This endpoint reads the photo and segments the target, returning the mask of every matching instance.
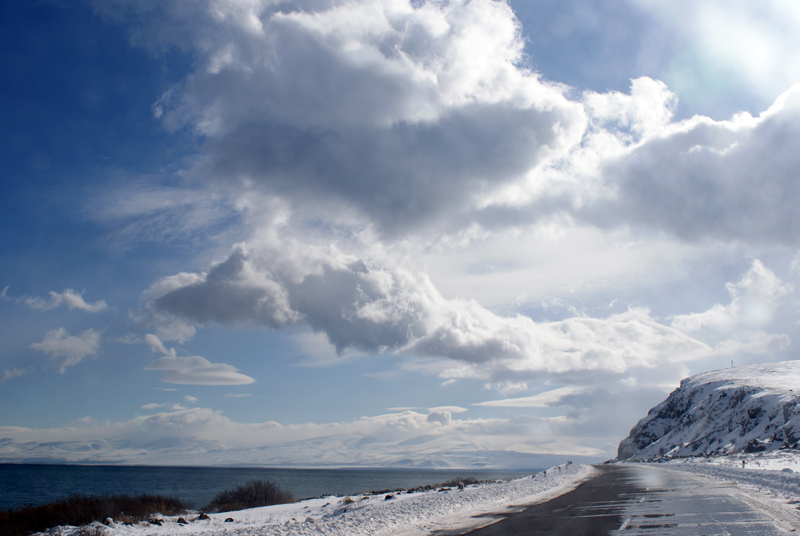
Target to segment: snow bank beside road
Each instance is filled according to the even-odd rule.
[[[754,486],[788,500],[800,500],[800,453],[792,452],[777,452],[760,455],[727,456],[704,458],[691,458],[683,460],[673,460],[664,464],[667,467],[710,476],[742,484]],[[746,462],[742,469],[742,461]]]
[[[304,535],[355,536],[421,536],[440,530],[452,530],[485,524],[486,520],[474,519],[478,515],[502,511],[512,505],[529,503],[558,495],[572,488],[576,483],[592,474],[595,470],[589,466],[571,464],[548,469],[546,474],[538,473],[530,477],[508,481],[467,486],[463,489],[448,489],[372,496],[330,497],[309,500],[287,505],[280,505],[210,515],[207,520],[196,520],[197,514],[184,516],[189,523],[185,525],[177,524],[178,517],[164,518],[161,526],[144,523],[133,526],[115,524],[109,527],[97,524],[106,534],[117,536],[182,536],[186,535],[231,536],[299,536]],[[76,536],[80,529],[73,527],[61,527],[50,530],[50,534],[62,536]]]

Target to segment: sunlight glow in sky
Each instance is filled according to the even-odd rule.
[[[607,460],[634,424],[687,375],[734,365],[793,359],[798,330],[800,251],[800,84],[800,12],[793,2],[472,0],[100,0],[77,3],[49,1],[2,6],[2,161],[0,309],[4,343],[0,358],[0,460],[196,464],[537,467],[551,460]]]

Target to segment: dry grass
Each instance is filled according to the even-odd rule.
[[[85,526],[96,521],[102,521],[109,517],[119,522],[136,522],[148,519],[155,514],[174,515],[186,512],[186,506],[178,499],[154,495],[144,495],[133,497],[126,495],[104,496],[84,496],[74,495],[58,501],[38,506],[29,506],[0,512],[0,536],[24,536],[60,525]],[[98,526],[94,532],[102,532]],[[93,530],[85,527],[87,531]]]

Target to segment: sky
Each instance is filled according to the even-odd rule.
[[[41,0],[0,6],[0,98],[2,179],[0,253],[0,461],[298,466],[539,467],[551,460],[610,459],[631,427],[688,375],[726,367],[794,359],[800,307],[800,182],[800,84],[800,6],[787,1],[592,0],[103,0],[76,2]]]

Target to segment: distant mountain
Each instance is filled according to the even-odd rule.
[[[0,438],[0,463],[113,464],[216,466],[317,467],[375,467],[457,469],[514,469],[529,470],[549,467],[565,462],[567,455],[549,454],[535,454],[495,450],[478,445],[468,437],[457,434],[419,436],[413,440],[397,441],[383,441],[361,434],[350,434],[321,437],[260,447],[237,448],[221,442],[204,440],[196,437],[182,437],[168,436],[144,443],[135,443],[126,439],[109,439],[86,441],[16,442],[9,438]],[[568,457],[578,462],[595,462],[597,458]]]
[[[788,361],[720,370],[696,375],[683,380],[679,388],[672,392],[666,400],[652,409],[631,431],[629,436],[619,444],[618,459],[636,461],[664,458],[716,455],[770,451],[781,449],[800,449],[800,361]]]

